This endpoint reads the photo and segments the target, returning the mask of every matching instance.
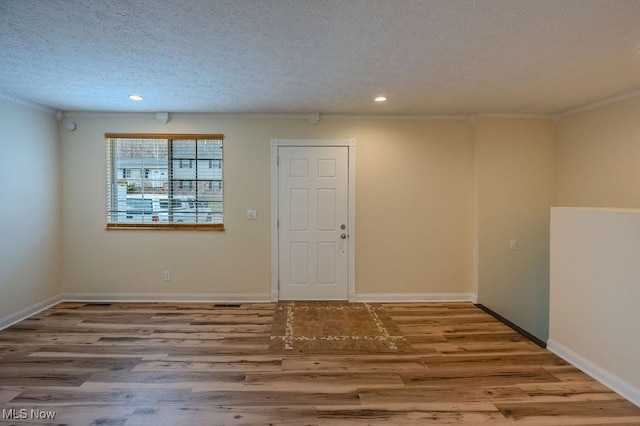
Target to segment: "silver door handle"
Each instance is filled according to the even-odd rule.
[[[347,234],[343,233],[340,235],[341,240],[342,239],[346,239],[347,238]]]

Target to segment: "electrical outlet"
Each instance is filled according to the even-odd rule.
[[[171,271],[164,271],[164,281],[170,281],[171,279]]]
[[[510,245],[509,243],[510,250],[517,250],[517,240],[510,240]]]

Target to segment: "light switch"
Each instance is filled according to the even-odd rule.
[[[517,250],[517,240],[510,240],[510,245],[509,243],[510,250]]]
[[[255,210],[247,210],[247,219],[250,220],[256,220],[257,218],[257,211]]]

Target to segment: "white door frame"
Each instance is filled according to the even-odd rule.
[[[347,229],[349,229],[347,267],[347,278],[348,302],[355,302],[355,179],[355,159],[356,143],[355,139],[271,139],[271,146],[271,273],[271,301],[276,303],[279,299],[279,265],[278,222],[279,189],[278,180],[278,147],[283,146],[318,147],[335,146],[348,148],[348,218]]]

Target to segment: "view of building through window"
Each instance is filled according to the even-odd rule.
[[[107,136],[108,215],[107,220],[108,224],[148,224],[152,225],[175,224],[199,224],[210,225],[223,223],[223,174],[222,135],[214,135],[209,139],[158,138],[129,136],[111,137]]]

